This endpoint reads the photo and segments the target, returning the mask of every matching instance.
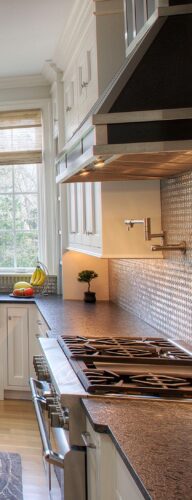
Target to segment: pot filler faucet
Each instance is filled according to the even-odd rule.
[[[128,231],[129,230],[134,227],[135,224],[143,224],[144,226],[144,235],[145,241],[149,241],[153,238],[155,238],[159,237],[163,238],[163,245],[152,245],[151,248],[152,251],[171,250],[179,250],[183,252],[184,254],[186,251],[186,243],[187,242],[183,241],[177,244],[169,244],[165,245],[164,242],[165,233],[164,232],[156,233],[152,233],[151,230],[151,220],[149,217],[142,219],[125,219],[124,222],[127,226]]]

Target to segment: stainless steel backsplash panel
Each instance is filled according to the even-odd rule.
[[[125,309],[131,311],[151,325],[170,335],[181,339],[192,344],[192,171],[177,178],[162,181],[161,186],[162,218],[162,226],[166,233],[167,243],[177,243],[185,239],[187,246],[186,256],[179,252],[164,252],[164,260],[143,259],[139,260],[118,259],[110,261],[109,265],[110,299]]]

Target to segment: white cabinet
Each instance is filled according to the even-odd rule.
[[[110,438],[105,434],[100,434],[95,432],[90,424],[91,423],[87,420],[86,428],[89,436],[89,440],[92,446],[87,448],[87,473],[88,495],[88,500],[115,500],[115,448]]]
[[[106,258],[161,258],[161,253],[151,252],[151,245],[160,243],[159,237],[149,241],[145,241],[144,234],[144,224],[135,225],[129,232],[124,222],[125,219],[137,219],[142,220],[147,217],[151,217],[152,233],[159,233],[161,230],[161,219],[160,188],[159,181],[153,181],[138,181],[95,183],[73,183],[68,185],[68,249],[89,254],[95,256]]]
[[[101,227],[100,206],[101,208],[100,199],[100,183],[72,183],[68,185],[68,226],[69,230],[68,241],[68,248],[78,251],[88,253],[92,255],[99,254],[101,251]]]
[[[15,391],[24,391],[29,390],[29,376],[36,376],[33,367],[33,356],[41,353],[38,338],[46,335],[46,331],[50,328],[48,326],[42,317],[35,304],[20,304],[16,305],[10,304],[1,304],[0,309],[1,348],[0,357],[1,355],[1,362],[0,399],[3,399],[4,395],[4,390]]]
[[[8,386],[13,386],[24,387],[28,385],[29,372],[28,355],[29,346],[28,344],[29,340],[28,335],[28,309],[24,306],[18,307],[8,307],[7,310],[7,374],[7,380]]]
[[[65,140],[68,140],[73,134],[77,128],[78,124],[77,94],[78,90],[77,88],[78,84],[77,79],[77,74],[76,67],[72,67],[72,69],[66,73],[64,80],[64,110],[65,132]]]
[[[109,2],[93,2],[87,2],[87,7],[83,6],[79,7],[79,12],[75,12],[75,18],[71,17],[70,24],[71,28],[66,45],[65,50],[68,56],[65,61],[64,76],[64,90],[65,142],[71,137],[111,80],[123,62],[125,57],[124,28],[124,23],[123,10],[119,11],[119,0],[112,0]],[[77,26],[77,21],[79,15],[79,22],[75,32],[72,23]],[[81,13],[81,8],[87,10]]]
[[[92,445],[87,447],[87,472],[88,494],[88,500],[143,500],[143,496],[125,464],[116,449],[110,437],[104,433],[96,433],[87,418],[86,428],[88,435],[88,443]]]
[[[48,325],[47,324],[35,305],[31,304],[29,307],[29,312],[28,310],[29,318],[29,362],[28,360],[29,366],[29,372],[30,376],[35,377],[37,377],[36,376],[33,365],[33,356],[36,355],[42,354],[40,346],[39,341],[38,342],[39,337],[45,337],[46,333],[49,329]]]
[[[52,120],[53,142],[53,151],[55,157],[62,148],[64,139],[64,124],[63,101],[63,73],[55,67],[53,71],[53,82],[51,88],[51,92],[52,114]]]
[[[97,99],[98,95],[98,79],[97,75],[98,71],[97,62],[96,39],[93,35],[91,28],[88,32],[86,37],[84,38],[83,47],[80,51],[77,60],[77,70],[78,74],[77,78],[78,84],[78,122],[81,123],[83,119],[89,111]]]
[[[115,459],[116,465],[115,471],[116,475],[116,481],[115,496],[116,500],[142,500],[144,497],[139,489],[136,484],[134,480],[128,470],[125,464],[116,450],[115,449],[116,461]]]

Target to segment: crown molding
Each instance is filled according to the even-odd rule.
[[[53,59],[63,72],[75,56],[79,49],[80,42],[84,35],[87,29],[90,24],[94,20],[93,11],[93,2],[87,2],[87,0],[76,0],[70,15],[67,21],[64,26],[56,47]]]
[[[49,86],[49,82],[44,76],[40,74],[35,74],[37,75],[33,75],[27,76],[29,75],[4,78],[0,78],[0,89],[18,88],[27,87],[34,87]]]
[[[49,60],[45,61],[42,71],[42,74],[47,81],[52,85],[57,81],[62,81],[63,74],[62,70],[60,70],[52,60]]]

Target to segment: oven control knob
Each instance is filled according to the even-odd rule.
[[[50,396],[46,397],[46,409],[49,410],[50,405],[54,405],[54,397],[53,396]]]
[[[53,400],[53,404],[49,404],[48,407],[48,415],[50,419],[52,414],[53,413],[57,411],[57,405]]]
[[[61,411],[57,411],[52,413],[51,414],[51,427],[59,427],[64,428],[64,423],[65,425],[63,414]]]

